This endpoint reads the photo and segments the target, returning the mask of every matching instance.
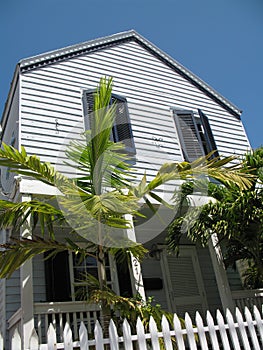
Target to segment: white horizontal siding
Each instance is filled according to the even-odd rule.
[[[234,153],[243,154],[249,146],[242,124],[238,119],[184,78],[147,51],[136,42],[129,42],[112,47],[27,72],[23,74],[21,91],[22,143],[31,153],[39,154],[41,158],[52,163],[56,162],[56,153],[67,134],[71,132],[71,126],[83,122],[83,114],[81,94],[82,89],[96,87],[101,76],[114,76],[114,92],[126,97],[128,102],[136,147],[138,176],[143,175],[145,169],[153,175],[163,161],[181,160],[181,152],[177,138],[172,114],[170,110],[171,107],[194,110],[201,108],[209,118],[219,152],[226,155]],[[59,123],[57,131],[55,118]],[[81,127],[76,130],[81,131]]]
[[[42,254],[41,255],[37,255],[33,260],[33,284],[34,302],[42,302],[46,301],[46,297],[45,276],[45,271],[44,258]]]

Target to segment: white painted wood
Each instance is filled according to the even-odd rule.
[[[123,334],[124,346],[126,350],[133,350],[132,340],[131,337],[131,328],[126,318],[124,320],[122,330],[123,328]]]
[[[111,350],[119,350],[119,339],[116,326],[115,325],[112,319],[111,318],[109,326],[109,330],[110,346]]]
[[[88,339],[88,335],[87,328],[85,326],[83,322],[81,322],[79,330],[80,349],[81,350],[88,350],[89,348]]]
[[[208,308],[207,305],[205,290],[196,250],[194,246],[182,246],[180,248],[180,253],[178,257],[175,255],[169,255],[164,248],[161,255],[163,263],[163,277],[168,294],[169,300],[168,300],[171,312],[177,312],[179,316],[183,315],[185,310],[193,314],[198,310],[202,312]]]
[[[206,335],[204,328],[204,324],[200,314],[199,312],[196,312],[196,316],[195,321],[196,319],[196,324],[198,332],[199,341],[201,345],[202,350],[208,350],[208,346],[207,342]]]
[[[71,350],[76,347],[82,350],[88,350],[89,346],[96,345],[96,349],[104,349],[104,344],[110,344],[110,349],[119,350],[119,344],[122,344],[126,350],[133,350],[133,345],[132,340],[137,341],[137,348],[145,350],[149,348],[149,343],[145,343],[147,339],[152,342],[150,348],[154,350],[160,350],[160,344],[158,339],[161,339],[163,349],[170,350],[174,348],[170,338],[175,335],[176,341],[176,348],[179,350],[185,350],[184,339],[183,337],[187,336],[187,345],[190,350],[197,350],[197,344],[203,350],[208,350],[211,345],[213,350],[226,350],[233,349],[237,350],[241,349],[241,339],[243,344],[242,349],[248,350],[253,349],[260,350],[259,340],[260,334],[255,332],[255,326],[262,328],[263,323],[263,319],[258,310],[255,310],[255,320],[247,309],[245,312],[247,321],[243,321],[241,313],[237,310],[236,314],[238,322],[234,323],[232,314],[227,310],[226,318],[228,323],[224,322],[223,316],[218,310],[217,315],[217,325],[208,311],[207,318],[207,322],[208,326],[204,326],[203,321],[199,313],[196,313],[196,320],[197,328],[192,323],[190,316],[186,312],[185,321],[185,329],[182,329],[180,321],[175,313],[174,316],[174,330],[170,331],[167,319],[163,316],[162,323],[162,331],[158,332],[156,324],[151,316],[149,323],[150,332],[146,334],[142,322],[138,317],[136,334],[132,336],[129,324],[125,318],[123,325],[123,337],[118,337],[117,330],[113,320],[110,320],[109,333],[109,338],[103,338],[102,328],[97,320],[94,332],[95,339],[88,340],[87,330],[82,322],[79,329],[80,341],[73,341],[73,336],[68,324],[64,328],[64,343],[57,342],[55,329],[51,323],[48,330],[48,339],[47,344],[42,344],[38,345],[38,339],[35,330],[31,337],[29,350],[46,350],[63,349]],[[21,341],[19,333],[16,327],[12,340],[16,347]],[[249,344],[246,332],[246,326],[249,330],[251,341],[251,345]],[[219,331],[221,340],[220,347],[215,331]],[[230,345],[226,330],[229,330],[232,341]],[[209,338],[211,343],[208,348],[206,334]],[[23,349],[12,346],[10,350]],[[239,331],[241,338],[237,337],[237,330]]]
[[[137,336],[138,346],[139,350],[147,350],[146,339],[144,328],[144,327],[139,317],[137,320],[136,326]]]
[[[179,350],[185,350],[185,346],[184,342],[182,329],[180,320],[176,314],[174,314],[173,321],[175,334],[177,345]]]
[[[160,347],[158,335],[158,331],[156,323],[152,316],[150,316],[149,327],[149,331],[151,335],[151,348],[154,350],[160,350]]]
[[[2,334],[0,332],[0,350],[3,350],[4,348],[4,343]]]
[[[11,339],[11,349],[20,350],[22,350],[21,338],[19,333],[17,329],[15,329],[14,333]]]
[[[33,329],[29,342],[29,346],[30,350],[39,350],[39,340],[38,335],[35,329]],[[1,350],[1,346],[0,348]]]
[[[34,328],[34,322],[33,299],[33,277],[32,260],[30,259],[23,264],[20,268],[20,277],[21,283],[20,287],[22,315],[21,321],[22,323],[22,331],[21,331],[23,335],[22,339],[24,348],[29,348],[29,339],[31,335]],[[31,239],[32,235],[31,230],[31,219],[29,216],[24,223],[20,230],[20,234],[22,238],[26,238]],[[21,198],[21,202],[31,200],[31,196],[27,194],[23,194]]]
[[[56,333],[54,328],[52,324],[50,324],[48,330],[47,334],[47,338],[48,350],[56,350],[57,348],[57,342]]]
[[[237,307],[236,309],[236,317],[238,325],[238,329],[239,328],[242,341],[243,345],[245,350],[250,350],[250,346],[244,323],[242,315],[239,309]]]
[[[245,309],[245,317],[247,324],[248,329],[250,334],[251,339],[255,350],[260,350],[260,346],[258,341],[255,329],[252,318],[252,316],[248,308],[246,306]]]
[[[73,349],[72,336],[72,330],[71,330],[69,325],[68,322],[66,322],[63,333],[64,345],[64,349],[67,350],[71,350]]]
[[[195,339],[195,335],[193,331],[193,326],[192,321],[188,313],[186,313],[185,316],[185,324],[187,333],[188,343],[191,350],[197,350],[196,340]]]
[[[229,309],[232,311],[234,310],[234,305],[230,288],[226,272],[225,266],[223,261],[223,257],[220,246],[218,243],[218,238],[216,234],[214,233],[209,241],[209,249],[212,262],[216,278],[216,280],[221,301],[224,310]]]
[[[261,339],[261,343],[263,344],[263,326],[262,315],[260,315],[260,313],[257,307],[255,305],[253,308],[255,320],[256,320],[257,330],[259,334]],[[263,308],[262,306],[261,310]]]
[[[163,339],[165,346],[166,349],[171,350],[173,349],[170,333],[170,327],[167,319],[163,314],[161,323],[162,329]]]
[[[235,326],[234,320],[232,315],[229,309],[227,309],[226,312],[226,318],[229,329],[229,331],[233,346],[235,347],[235,350],[241,350],[237,333]]]
[[[210,312],[208,310],[207,312],[207,317],[206,315],[207,324],[209,332],[210,340],[211,338],[211,343],[213,347],[213,350],[220,350],[219,343],[217,337],[216,330],[215,326],[214,321]]]
[[[96,348],[96,350],[102,350],[104,349],[103,342],[103,334],[102,329],[98,321],[96,321],[94,332]]]
[[[217,310],[216,317],[219,328],[219,330],[223,346],[225,350],[231,350],[230,345],[227,334],[225,324],[225,322],[221,313],[220,310]]]

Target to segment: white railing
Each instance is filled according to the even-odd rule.
[[[161,331],[158,331],[156,324],[152,317],[150,318],[149,331],[147,334],[139,317],[136,326],[136,334],[132,335],[130,326],[125,319],[123,323],[121,336],[118,335],[117,328],[111,319],[108,333],[110,338],[104,338],[101,326],[97,320],[94,331],[94,338],[88,340],[88,331],[82,321],[79,330],[79,340],[74,340],[71,328],[67,322],[64,329],[64,343],[57,342],[56,331],[51,323],[49,327],[47,337],[47,344],[39,345],[38,336],[34,330],[32,333],[29,350],[53,350],[57,349],[72,350],[75,348],[82,350],[87,350],[91,347],[97,350],[103,350],[105,344],[110,344],[110,349],[116,350],[120,349],[133,350],[133,344],[137,345],[136,349],[143,350],[149,349],[160,350],[161,346],[165,349],[172,350],[174,344],[178,350],[197,350],[197,345],[201,350],[216,349],[227,350],[234,349],[259,350],[263,349],[263,314],[255,306],[252,315],[248,308],[245,308],[244,315],[244,320],[240,310],[236,308],[235,321],[230,311],[226,311],[225,322],[221,313],[217,310],[216,323],[208,311],[205,326],[200,314],[196,312],[195,323],[194,327],[190,317],[186,312],[185,321],[185,327],[182,328],[182,323],[175,313],[171,330],[165,315],[162,319]],[[21,340],[17,329],[13,336],[10,350],[21,350]]]
[[[257,289],[255,290],[246,290],[232,291],[232,296],[235,306],[239,308],[240,310],[244,310],[245,307],[247,307],[251,310],[255,304],[260,310],[262,308],[263,302],[263,289]]]
[[[38,336],[41,342],[46,342],[46,336],[49,325],[52,324],[56,332],[57,337],[58,341],[63,341],[63,331],[66,324],[69,324],[73,332],[74,337],[78,337],[78,329],[82,321],[86,326],[89,333],[91,333],[94,328],[96,322],[100,316],[100,307],[93,304],[89,304],[81,302],[50,302],[48,303],[34,303],[34,310],[35,328],[38,334]]]

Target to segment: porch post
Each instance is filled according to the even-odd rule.
[[[146,300],[145,292],[143,282],[141,267],[140,263],[131,253],[131,265],[130,269],[132,289],[134,296],[138,293],[140,294],[143,300]],[[131,240],[135,242],[136,242],[136,238],[132,215],[129,214],[125,214],[125,219],[129,221],[131,226],[132,227],[127,230],[127,237]]]
[[[235,305],[234,307],[234,305],[232,296],[229,284],[225,267],[222,254],[221,249],[218,243],[218,239],[217,234],[213,234],[210,239],[209,242],[209,249],[215,275],[217,283],[219,293],[221,301],[224,310],[225,312],[227,308],[234,312]]]
[[[21,336],[23,344],[22,349],[29,349],[29,342],[34,326],[33,298],[33,289],[32,260],[30,259],[23,264],[20,269],[20,276],[21,298],[21,307],[22,311],[21,326],[21,332],[22,332]],[[20,232],[21,238],[32,238],[31,225],[31,221],[29,217],[28,219],[21,228]],[[20,201],[27,201],[31,200],[31,196],[27,194],[23,194]]]

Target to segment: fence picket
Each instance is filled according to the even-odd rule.
[[[127,320],[128,319],[124,319],[123,326],[123,331],[124,347],[127,350],[133,350],[132,340],[131,335],[131,329],[129,324]]]
[[[72,331],[68,323],[69,322],[66,322],[63,333],[64,345],[64,350],[73,350],[72,332]]]
[[[258,332],[260,336],[262,345],[263,347],[263,319],[262,321],[260,313],[257,307],[255,305],[254,307],[254,316],[256,321],[257,327]]]
[[[89,348],[88,339],[88,335],[87,330],[83,322],[81,322],[79,330],[80,347],[80,350],[88,350]]]
[[[189,314],[187,312],[185,315],[185,322],[187,333],[188,343],[190,347],[191,350],[197,350],[196,342],[195,340],[195,336],[193,330],[193,326],[192,321]]]
[[[1,333],[0,334],[0,350],[3,350],[4,348],[3,341],[3,337]]]
[[[151,336],[152,349],[155,350],[160,350],[160,347],[158,335],[158,331],[156,323],[153,318],[154,317],[150,316],[149,325],[149,329]]]
[[[145,333],[143,324],[142,323],[139,317],[137,320],[136,326],[137,334],[138,345],[140,350],[147,350],[146,341]]]
[[[203,321],[199,312],[196,312],[196,323],[198,331],[199,341],[201,345],[202,350],[209,350],[207,342],[206,334],[205,333]]]
[[[112,319],[110,321],[109,330],[110,346],[111,350],[119,350],[119,338],[118,336],[116,327]]]
[[[248,329],[250,334],[253,345],[255,350],[260,350],[260,346],[258,341],[255,329],[252,318],[251,314],[248,308],[246,306],[245,309],[245,317],[248,325]]]
[[[198,349],[207,350],[211,347],[215,350],[230,350],[233,348],[236,350],[261,350],[263,342],[263,318],[256,306],[254,306],[253,316],[249,309],[245,307],[245,321],[240,311],[236,307],[236,324],[234,318],[230,311],[226,309],[226,323],[221,312],[217,311],[216,318],[217,322],[216,326],[210,312],[207,312],[207,326],[205,326],[199,313],[197,311],[195,319],[196,323],[196,329],[192,322],[191,317],[186,313],[184,330],[176,313],[173,320],[174,330],[171,332],[167,318],[163,315],[161,324],[162,330],[158,332],[157,325],[151,315],[149,322],[149,333],[145,334],[145,330],[142,321],[138,317],[136,327],[136,334],[132,335],[130,326],[126,318],[123,323],[123,337],[119,337],[115,323],[111,319],[109,326],[109,338],[104,338],[101,326],[97,319],[94,331],[94,339],[89,340],[87,329],[82,321],[79,328],[79,341],[73,341],[72,331],[68,323],[65,324],[63,335],[64,342],[57,342],[56,332],[58,328],[55,329],[51,322],[47,332],[47,344],[39,344],[38,335],[34,329],[29,340],[29,350],[54,350],[58,349],[73,350],[73,346],[81,350],[87,350],[95,345],[96,350],[104,350],[104,345],[110,344],[110,350],[119,350],[120,347],[128,350],[132,350],[134,345],[139,350],[146,350],[150,347],[153,350],[160,350],[161,346],[167,350],[173,350],[173,345],[172,338],[175,334],[177,350],[186,350],[185,341],[190,350],[196,350]],[[10,344],[10,350],[22,350],[22,345],[21,338],[17,328],[15,328]],[[3,339],[0,333],[0,350],[3,350]],[[220,347],[218,337],[219,332],[221,341]],[[137,343],[133,345],[133,340]]]
[[[231,350],[230,345],[228,338],[228,336],[226,330],[225,323],[222,315],[220,311],[218,309],[217,312],[216,316],[220,334],[223,345],[224,350]]]
[[[210,312],[208,310],[207,312],[207,323],[209,331],[210,338],[213,348],[213,350],[220,350],[219,344],[218,341],[215,327],[214,322],[214,321]]]
[[[47,334],[48,344],[48,350],[56,350],[57,348],[57,344],[56,333],[54,328],[52,324],[50,323]]]
[[[162,328],[163,338],[165,346],[165,349],[169,350],[173,350],[172,343],[171,339],[170,330],[169,324],[166,317],[163,314],[162,319],[162,323],[161,321]]]
[[[235,350],[241,350],[241,349],[237,333],[235,326],[233,317],[229,309],[227,309],[226,312],[226,317],[227,323],[229,327],[229,331],[233,346],[234,346]]]
[[[95,344],[96,350],[104,350],[103,341],[103,334],[102,329],[98,320],[97,319],[95,326],[94,332],[95,338]]]
[[[240,331],[241,339],[243,343],[243,345],[246,350],[250,350],[250,346],[246,331],[242,315],[239,309],[237,307],[236,310],[236,320],[237,318],[238,327]]]
[[[39,340],[38,335],[35,329],[33,329],[29,342],[29,346],[30,350],[39,350]],[[2,350],[1,347],[0,348]]]
[[[174,314],[173,322],[174,326],[176,340],[177,342],[178,350],[185,350],[185,346],[184,342],[182,329],[180,320],[176,314]]]
[[[21,338],[17,328],[16,328],[12,337],[11,342],[11,348],[16,350],[20,350],[22,349],[21,346]]]

